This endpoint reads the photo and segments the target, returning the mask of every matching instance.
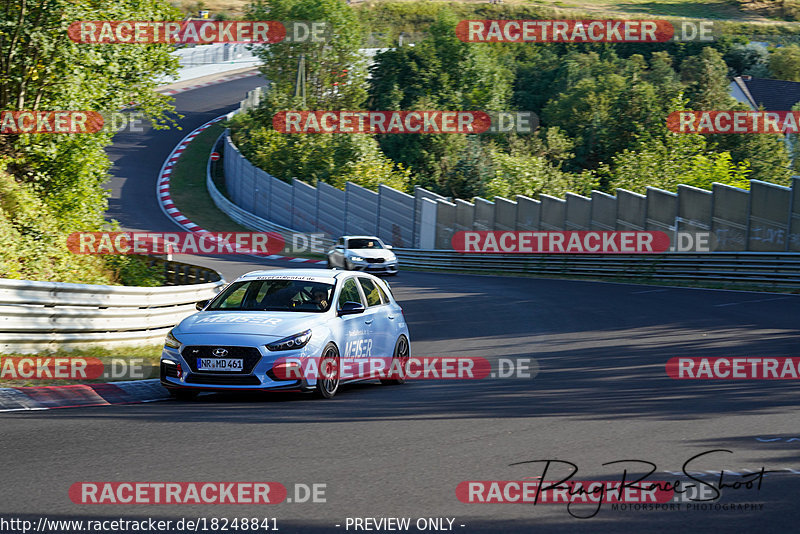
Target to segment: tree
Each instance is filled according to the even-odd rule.
[[[791,43],[790,45],[779,47],[770,55],[769,62],[769,70],[773,77],[778,79],[798,82],[800,79],[800,46]]]
[[[119,110],[134,102],[159,128],[169,123],[170,97],[154,92],[160,80],[176,71],[178,60],[169,54],[173,47],[167,45],[77,44],[68,38],[67,29],[71,22],[85,20],[173,20],[181,15],[161,0],[100,0],[89,2],[66,0],[3,0],[0,12],[0,110],[66,110],[111,112]],[[141,266],[134,257],[115,259],[71,255],[66,249],[66,233],[83,230],[100,230],[108,227],[103,218],[107,203],[107,192],[103,187],[110,163],[103,149],[111,143],[112,132],[104,131],[94,134],[61,135],[45,134],[0,135],[0,167],[4,171],[3,199],[22,198],[37,209],[18,209],[7,203],[3,205],[0,217],[6,246],[1,276],[23,276],[42,279],[96,282],[114,280],[121,272],[135,272]],[[14,259],[15,250],[24,252]]]
[[[270,82],[270,90],[267,97],[272,103],[270,112],[292,109],[327,110],[361,109],[366,96],[366,69],[365,60],[359,49],[363,40],[363,30],[355,13],[346,3],[340,0],[257,0],[247,9],[246,18],[250,20],[325,22],[325,30],[322,39],[295,40],[255,46],[253,51],[264,63],[260,70]],[[306,101],[292,98],[297,88],[298,69],[302,66],[306,71]]]
[[[158,45],[76,44],[67,37],[67,28],[73,20],[171,20],[177,12],[160,0],[139,0],[83,2],[64,0],[40,0],[36,2],[5,0],[0,16],[0,110],[80,110],[117,111],[134,101],[158,126],[166,122],[170,98],[154,91],[159,79],[176,72],[177,60],[169,55],[170,45]],[[104,132],[99,134],[67,135],[36,134],[0,137],[0,153],[5,154],[8,168],[18,180],[30,182],[63,222],[74,227],[93,228],[102,222],[106,193],[102,188],[110,164],[103,150],[111,142],[111,133]]]
[[[729,68],[729,76],[735,76],[748,75],[759,78],[765,78],[769,76],[769,67],[768,69],[770,55],[765,46],[755,43],[750,43],[746,44],[736,44],[725,54],[724,59]]]
[[[711,47],[704,47],[699,55],[688,57],[681,63],[680,70],[681,79],[686,83],[685,93],[689,100],[689,104],[693,109],[704,110],[727,109],[736,102],[729,94],[728,68],[719,51]]]
[[[560,197],[569,192],[588,195],[597,184],[592,172],[574,173],[567,173],[554,166],[541,156],[520,154],[511,154],[495,151],[492,155],[496,170],[493,177],[486,186],[486,193],[487,197],[499,196],[512,199],[514,195],[522,195],[537,198],[542,194]]]
[[[712,183],[716,182],[748,189],[749,166],[746,162],[735,164],[728,152],[715,152],[708,150],[705,138],[700,134],[683,134],[667,133],[663,139],[652,138],[633,149],[627,149],[614,157],[612,164],[601,171],[609,176],[610,189],[621,188],[644,194],[648,186],[673,191],[681,184],[710,189]]]

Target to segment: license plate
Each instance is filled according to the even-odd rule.
[[[198,370],[209,371],[215,371],[234,372],[243,370],[243,359],[217,358],[200,358],[197,360]]]

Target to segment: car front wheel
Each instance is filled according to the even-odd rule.
[[[339,368],[339,355],[338,350],[333,343],[329,343],[325,348],[320,359],[315,393],[318,397],[328,399],[333,398],[337,392],[340,383]]]

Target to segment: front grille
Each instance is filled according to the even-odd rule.
[[[178,378],[177,365],[172,364],[168,364],[162,361],[161,366],[161,376],[163,377]]]
[[[255,366],[260,360],[261,354],[257,348],[251,347],[213,345],[211,346],[188,346],[184,348],[181,354],[193,372],[202,373],[213,373],[216,371],[198,371],[197,366],[197,358],[215,358],[211,351],[220,348],[226,349],[228,353],[224,358],[236,358],[243,359],[243,370],[229,373],[235,375],[250,374]]]
[[[384,263],[385,260],[382,258],[366,258],[367,263],[371,263],[375,264],[376,263]]]
[[[236,385],[247,386],[251,385],[256,386],[262,385],[260,381],[256,376],[250,375],[245,376],[239,375],[213,375],[207,374],[203,375],[197,374],[188,374],[185,381],[188,383],[210,385]]]

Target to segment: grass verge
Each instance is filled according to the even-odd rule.
[[[209,155],[218,137],[225,129],[225,124],[215,124],[205,130],[190,143],[177,161],[170,179],[170,195],[177,208],[193,222],[208,231],[229,232],[247,232],[252,230],[238,224],[216,207],[206,187],[206,167]],[[281,254],[289,256],[313,259],[325,259],[325,254],[305,252],[294,252],[289,242]],[[220,191],[226,195],[221,164],[212,169],[212,175]]]

